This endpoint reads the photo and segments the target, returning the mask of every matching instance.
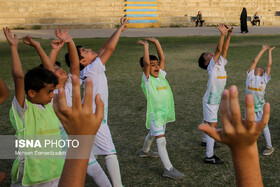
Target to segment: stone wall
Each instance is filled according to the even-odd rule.
[[[119,23],[119,18],[125,14],[125,0],[0,0],[0,27],[8,26],[15,28],[54,28],[67,26],[73,28],[115,28]],[[239,19],[243,7],[246,7],[248,16],[252,17],[257,10],[261,17],[262,25],[280,25],[280,16],[275,16],[276,11],[280,11],[280,0],[195,0],[157,0],[160,22],[159,26],[163,27],[168,26],[192,26],[195,24],[190,21],[192,16],[195,16],[199,10],[201,11],[203,16],[206,21],[205,24],[212,25],[222,22],[234,25],[239,25]]]

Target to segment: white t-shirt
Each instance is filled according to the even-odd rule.
[[[104,64],[102,63],[100,58],[98,56],[93,62],[80,71],[80,78],[82,81],[84,89],[85,91],[85,84],[86,78],[90,78],[92,80],[93,88],[93,103],[92,105],[93,111],[94,113],[96,108],[95,99],[96,95],[99,94],[101,95],[101,98],[104,104],[104,117],[102,123],[107,123],[108,109],[108,86],[107,79],[105,73],[106,69]]]
[[[227,75],[226,71],[224,67],[227,63],[227,60],[220,56],[216,63],[215,63],[213,58],[211,59],[209,64],[207,68],[207,71],[209,78],[207,85],[207,89],[205,94],[202,101],[208,104],[220,104],[221,96],[223,91],[226,84]]]
[[[266,86],[266,84],[270,81],[271,77],[272,76],[268,76],[265,72],[263,76],[255,76],[254,74],[254,70],[247,72],[246,89],[246,94],[250,94],[253,95],[254,101],[255,112],[258,112],[263,110],[263,107],[265,103],[264,97]]]

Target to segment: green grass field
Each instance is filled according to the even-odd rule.
[[[167,125],[167,148],[171,162],[177,169],[185,173],[186,177],[178,181],[162,178],[163,166],[160,159],[141,159],[136,156],[136,152],[142,148],[144,139],[148,131],[145,127],[146,101],[140,86],[142,73],[139,63],[139,59],[143,53],[143,48],[136,45],[138,38],[121,38],[113,55],[106,65],[106,72],[109,88],[109,124],[114,142],[118,153],[123,183],[126,187],[133,186],[235,186],[235,179],[230,152],[226,145],[216,149],[214,153],[226,162],[222,165],[206,165],[202,161],[205,155],[205,148],[200,147],[201,135],[197,127],[202,120],[202,99],[206,89],[208,74],[197,66],[197,60],[201,53],[207,51],[214,52],[218,41],[218,36],[197,36],[195,37],[170,37],[158,38],[162,45],[166,58],[166,64],[167,78],[174,94],[176,115],[176,121]],[[263,180],[265,186],[280,186],[280,168],[279,159],[280,141],[279,137],[280,131],[280,117],[279,113],[280,105],[279,89],[280,73],[280,48],[279,44],[280,35],[271,35],[269,36],[233,36],[231,42],[228,53],[228,62],[226,69],[228,73],[227,88],[234,84],[238,86],[242,111],[244,114],[244,104],[246,72],[263,44],[276,45],[276,49],[272,52],[273,62],[271,75],[272,79],[267,85],[265,98],[271,105],[270,129],[275,152],[270,156],[265,157],[261,155],[266,143],[262,134],[259,139],[258,143]],[[11,61],[9,45],[5,42],[0,42],[1,66],[0,70],[1,78],[7,83],[11,93],[10,97],[0,107],[0,135],[11,135],[15,133],[9,121],[8,113],[14,93],[14,88],[10,68]],[[32,48],[20,42],[19,51],[21,60],[25,72],[40,63],[40,59]],[[76,39],[75,43],[97,51],[106,39]],[[10,172],[13,160],[0,160],[0,171],[8,172],[8,177],[2,185],[7,187],[10,183]],[[48,54],[50,50],[50,40],[39,40]],[[65,45],[57,60],[62,61],[66,70],[69,71],[64,64],[64,55],[67,49]],[[267,54],[266,52],[259,62],[260,66],[267,67]],[[86,186],[93,186],[94,182],[87,176]],[[156,54],[154,46],[150,45],[150,54]],[[99,162],[105,168],[104,158],[100,157]],[[151,149],[156,150],[156,143],[154,142]]]

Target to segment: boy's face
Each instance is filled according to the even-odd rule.
[[[265,71],[261,68],[256,68],[254,72],[254,75],[257,76],[263,76],[264,72]]]
[[[150,63],[150,74],[156,78],[159,76],[159,70],[160,70],[159,66],[159,62],[156,60],[151,60]]]
[[[58,79],[59,84],[65,84],[65,83],[67,79],[67,74],[62,68],[55,64],[54,66],[55,72],[54,71],[55,75],[59,78]]]
[[[40,104],[45,105],[51,102],[51,101],[54,96],[53,92],[55,88],[54,84],[53,83],[49,84],[43,84],[46,86],[37,92],[33,90],[29,90],[28,92],[28,96],[29,96],[31,102],[35,104]]]
[[[214,55],[214,53],[208,52],[206,52],[203,56],[205,60],[205,61],[204,65],[207,66],[209,65],[211,59]]]
[[[80,60],[80,63],[85,67],[94,61],[94,60],[97,56],[97,54],[90,49],[86,49],[83,47],[78,49],[80,50],[79,51],[81,55],[84,58]]]

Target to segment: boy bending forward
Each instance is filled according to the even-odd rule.
[[[184,174],[176,170],[172,165],[169,159],[166,147],[165,131],[166,123],[170,122],[175,121],[175,115],[173,95],[170,87],[167,80],[165,79],[166,73],[164,70],[165,58],[160,44],[158,40],[154,38],[147,38],[145,42],[140,40],[139,39],[138,44],[144,45],[144,56],[140,60],[140,64],[142,68],[143,72],[142,82],[141,86],[147,100],[147,112],[146,127],[151,130],[146,137],[143,148],[139,153],[139,157],[157,157],[159,155],[163,163],[165,169],[164,170],[163,177],[166,177],[174,179],[180,179],[184,177]],[[149,46],[147,40],[155,44],[160,61],[159,61],[157,57],[153,55],[149,55]],[[156,136],[156,140],[158,149],[158,154],[154,152],[150,151],[150,147],[154,138]]]

